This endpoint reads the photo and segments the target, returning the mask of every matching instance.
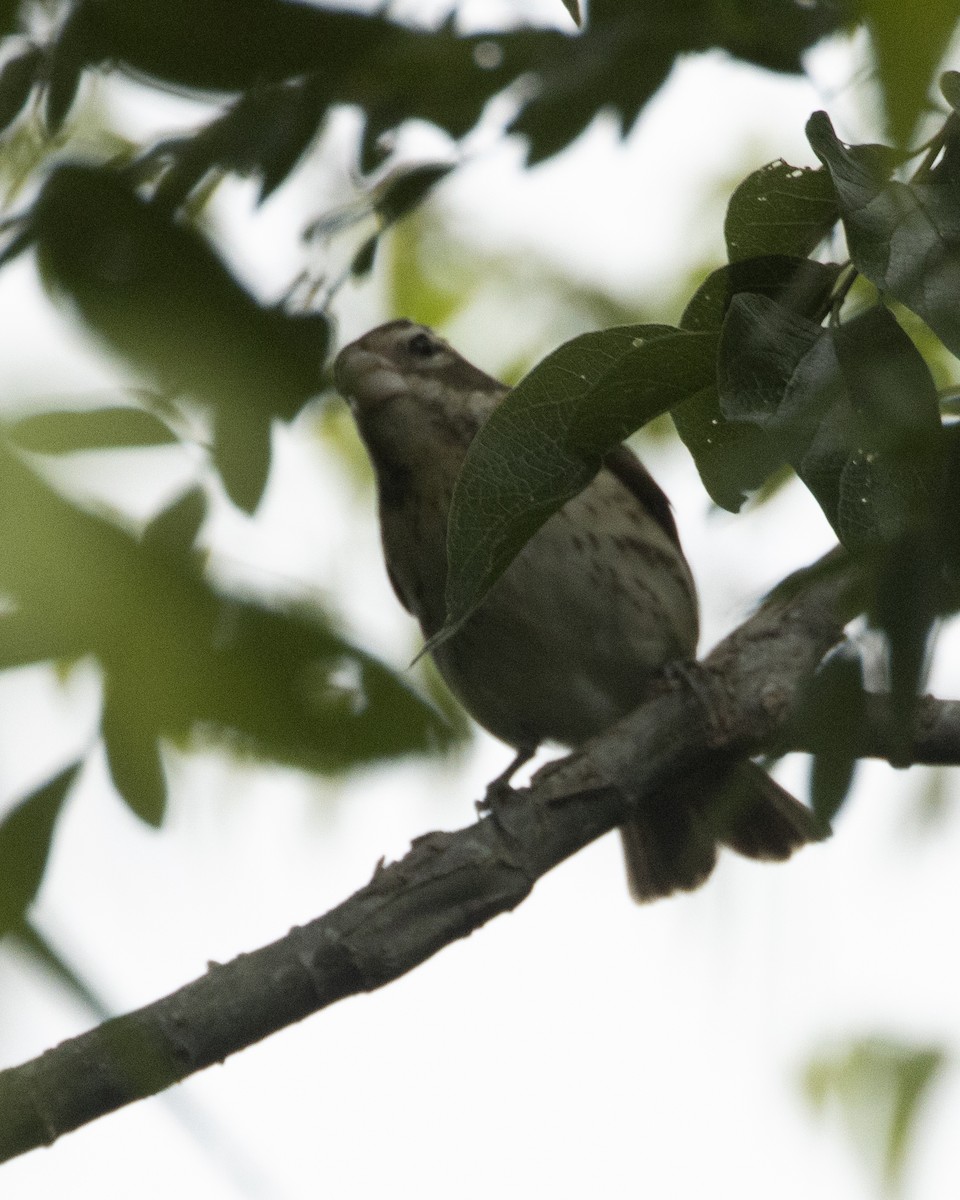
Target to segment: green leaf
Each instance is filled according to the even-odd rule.
[[[77,4],[72,6],[61,26],[50,55],[45,110],[46,123],[52,134],[58,132],[75,99],[90,50],[90,40],[87,33],[87,16],[89,5]]]
[[[814,1111],[823,1112],[836,1105],[856,1150],[886,1193],[892,1195],[899,1193],[923,1104],[947,1062],[947,1056],[941,1047],[910,1044],[890,1038],[872,1037],[852,1040],[812,1057],[804,1072],[803,1085],[806,1096]]]
[[[137,73],[191,92],[245,93],[194,152],[181,143],[190,163],[171,194],[184,195],[216,160],[229,168],[262,174],[265,194],[273,189],[305,151],[330,107],[345,104],[359,105],[369,116],[368,140],[412,117],[433,121],[458,138],[474,127],[487,101],[531,67],[531,57],[547,57],[558,35],[550,31],[526,31],[521,63],[509,67],[501,61],[475,60],[474,45],[491,39],[459,37],[450,21],[432,32],[385,20],[380,14],[362,14],[285,0],[209,0],[200,8],[189,0],[99,0],[77,6],[85,66],[117,62]]]
[[[842,806],[852,784],[857,764],[858,737],[863,722],[865,703],[862,662],[856,649],[850,649],[832,654],[812,679],[796,719],[812,732],[807,744],[813,755],[810,782],[810,795],[813,812],[828,827]]]
[[[84,1005],[102,1022],[115,1015],[55,949],[45,935],[38,930],[35,925],[23,919],[11,930],[10,940],[31,956],[69,992]]]
[[[954,354],[960,353],[960,307],[956,302],[960,281],[960,189],[957,183],[960,154],[960,130],[951,123],[946,134],[943,159],[923,180],[905,183],[888,178],[896,156],[884,146],[845,146],[836,136],[826,113],[816,113],[809,120],[806,132],[814,150],[830,171],[846,231],[851,257],[858,270],[883,292],[888,292],[926,321]]]
[[[171,444],[177,440],[165,423],[153,414],[142,409],[114,407],[93,410],[47,412],[26,417],[7,426],[5,431],[21,448],[38,453],[58,454],[89,450]]]
[[[563,149],[584,131],[600,109],[609,108],[617,113],[624,133],[633,126],[640,112],[668,77],[682,45],[671,42],[671,15],[664,19],[661,38],[650,38],[644,13],[635,10],[625,18],[621,6],[614,19],[598,18],[594,8],[588,28],[576,36],[553,34],[551,45],[541,32],[522,31],[509,38],[498,37],[507,64],[519,75],[534,71],[540,87],[509,125],[509,131],[523,136],[528,142],[528,163],[533,166]]]
[[[763,295],[740,294],[732,301],[723,327],[718,364],[721,408],[728,419],[757,425],[797,471],[848,549],[870,556],[875,590],[870,605],[871,620],[887,637],[891,691],[903,740],[898,754],[905,757],[914,702],[923,679],[930,631],[943,602],[943,565],[947,556],[943,514],[947,507],[947,455],[935,386],[925,361],[887,308],[876,306],[843,324],[826,329],[789,312]]]
[[[721,408],[728,419],[751,422],[772,433],[783,435],[784,459],[790,459],[796,439],[812,435],[830,398],[822,393],[829,384],[834,358],[826,333],[819,324],[797,315],[764,295],[743,292],[733,298],[724,321],[717,361],[717,377]],[[822,363],[824,346],[827,350],[827,363]]]
[[[867,435],[872,437],[870,449],[914,448],[922,453],[932,439],[939,439],[941,429],[938,393],[928,366],[911,339],[887,307],[876,305],[833,329],[833,337],[839,363],[856,410],[863,416]]]
[[[937,530],[921,530],[906,534],[890,546],[877,565],[874,592],[869,612],[871,623],[885,634],[890,698],[892,714],[890,725],[890,759],[895,765],[908,766],[912,760],[912,730],[915,724],[917,700],[925,682],[929,647],[940,605],[942,589],[942,548]]]
[[[4,131],[18,116],[26,104],[34,87],[37,83],[44,60],[43,52],[39,47],[31,45],[22,53],[8,60],[0,71],[0,132]]]
[[[817,447],[832,427],[832,414],[844,398],[835,356],[829,336],[818,324],[791,312],[764,295],[742,293],[734,297],[724,322],[717,364],[719,407],[726,422],[755,429],[758,440],[756,465],[745,464],[747,470],[773,472],[785,462],[795,466],[829,518],[836,525],[835,478],[843,463],[829,459],[830,470],[818,474],[807,461],[811,446]],[[740,486],[752,481],[747,473]],[[823,467],[818,456],[814,466]]]
[[[623,130],[628,131],[647,102],[669,75],[678,56],[720,47],[741,58],[777,71],[801,71],[803,52],[823,36],[840,28],[851,17],[848,4],[799,5],[793,0],[767,0],[763,3],[702,3],[665,6],[652,0],[638,0],[626,6],[619,0],[591,0],[587,27],[576,37],[555,36],[553,43],[524,29],[509,37],[497,36],[506,62],[516,74],[533,73],[540,87],[510,127],[529,139],[531,164],[546,158],[577,137],[601,109],[616,112]]]
[[[297,609],[261,595],[232,596],[203,577],[201,557],[183,552],[197,525],[199,497],[188,497],[140,540],[65,501],[0,445],[0,593],[16,602],[15,610],[0,620],[0,648],[12,661],[95,655],[105,677],[110,756],[119,787],[153,819],[157,819],[159,788],[155,741],[162,738],[182,744],[201,739],[306,769],[335,772],[397,756],[441,750],[456,736],[434,707],[418,696],[406,681],[338,634],[320,609]]]
[[[714,503],[730,512],[738,512],[747,498],[747,494],[759,488],[783,463],[783,457],[775,442],[756,426],[728,420],[722,410],[716,386],[711,385],[674,407],[671,413],[678,434],[693,457],[705,488]]]
[[[960,112],[960,72],[952,70],[943,73],[940,80],[940,85],[942,93],[947,102],[956,112]]]
[[[0,671],[45,661],[68,661],[81,657],[87,648],[81,639],[76,637],[74,631],[63,626],[53,627],[45,617],[30,611],[19,610],[5,613],[0,617]]]
[[[651,2],[592,4],[589,24],[573,36],[550,29],[523,28],[495,34],[460,36],[451,20],[430,32],[385,20],[379,12],[368,15],[286,0],[209,0],[201,6],[188,0],[86,0],[73,6],[52,50],[52,84],[46,101],[54,128],[72,105],[83,69],[108,63],[189,92],[244,94],[220,126],[193,149],[180,142],[184,166],[170,193],[183,198],[214,163],[263,177],[263,195],[279,184],[306,149],[331,106],[356,105],[367,117],[360,158],[365,170],[375,162],[378,136],[410,119],[430,120],[458,139],[474,127],[488,102],[521,78],[532,82],[513,127],[530,141],[530,160],[536,162],[564,148],[603,110],[615,111],[626,131],[669,74],[678,56],[718,47],[773,70],[800,72],[802,51],[849,20],[847,3],[799,5],[793,0],[767,0],[761,5],[703,3],[667,8]],[[561,0],[573,11],[577,0]]]
[[[257,503],[268,473],[270,420],[275,416],[289,420],[323,385],[322,365],[328,337],[327,319],[318,313],[293,316],[261,304],[245,291],[203,238],[159,207],[143,200],[120,171],[72,164],[55,167],[34,205],[29,223],[43,269],[58,293],[65,293],[93,331],[167,393],[197,396],[213,407],[216,455],[221,456],[225,483],[233,499],[249,510]]]
[[[819,110],[810,115],[804,130],[811,146],[830,174],[842,219],[871,204],[889,181],[892,172],[905,158],[904,154],[882,144],[872,143],[849,145],[839,141],[827,112]]]
[[[202,488],[196,487],[189,490],[156,516],[145,529],[142,540],[143,547],[149,552],[162,552],[186,555],[193,551],[201,527],[207,515],[207,498]]]
[[[399,169],[391,173],[375,190],[373,204],[383,226],[387,227],[404,217],[420,204],[439,182],[449,175],[454,165],[450,163],[426,163],[418,166]]]
[[[196,91],[235,92],[309,73],[326,60],[333,66],[335,46],[348,63],[356,53],[356,43],[363,38],[364,21],[350,13],[336,12],[286,0],[206,0],[201,12],[190,0],[96,0],[75,5],[77,23],[81,30],[86,64],[92,66],[111,60],[121,61],[137,71]],[[371,28],[382,23],[367,21]]]
[[[150,729],[150,722],[141,718],[139,712],[142,693],[128,686],[117,688],[115,684],[109,684],[100,723],[110,774],[116,789],[131,811],[149,825],[157,829],[162,824],[167,804],[167,783],[161,752],[156,733]]]
[[[261,203],[286,179],[312,143],[325,110],[325,98],[312,79],[294,79],[272,84],[255,86],[245,92],[224,113],[190,136],[167,140],[153,147],[148,156],[148,162],[161,164],[165,169],[155,191],[155,201],[172,210],[179,208],[213,170],[232,171],[242,175],[259,175],[262,180],[257,202]]]
[[[380,239],[380,233],[369,236],[361,245],[355,254],[350,265],[350,273],[356,278],[361,279],[369,275],[373,268]]]
[[[840,218],[830,175],[824,169],[796,168],[779,159],[752,173],[735,189],[728,206],[724,230],[728,253],[731,262],[767,255],[783,255],[805,259],[829,233]]]
[[[561,0],[564,7],[569,14],[576,25],[581,28],[583,21],[579,0]]]
[[[708,385],[712,377],[716,334],[677,331],[665,326],[640,325],[609,329],[575,338],[547,357],[524,378],[493,413],[473,440],[454,492],[448,527],[447,623],[441,637],[448,636],[480,603],[487,591],[537,529],[595,476],[604,454],[645,423]]]
[[[222,411],[216,415],[214,426],[214,455],[225,490],[235,505],[249,513],[254,512],[267,485],[271,463],[271,418],[250,408],[239,408],[232,415]]]
[[[56,821],[80,766],[80,762],[75,762],[18,804],[0,823],[0,937],[19,923],[40,887],[48,858]]]
[[[676,10],[677,18],[699,26],[707,45],[722,47],[741,58],[770,70],[782,72],[802,71],[802,54],[824,36],[837,31],[853,20],[856,14],[855,6],[842,0],[799,4],[792,0],[752,0],[746,3],[697,5],[689,10],[680,5]],[[662,11],[658,4],[644,5],[648,19]]]
[[[733,297],[744,292],[767,296],[790,311],[802,316],[825,312],[834,286],[843,268],[833,263],[826,264],[790,255],[771,254],[753,258],[745,258],[717,269],[710,274],[688,303],[681,319],[681,328],[692,330],[720,329]]]
[[[792,313],[763,295],[741,294],[734,297],[724,323],[718,358],[718,381],[721,409],[729,420],[753,423],[773,439],[783,459],[792,464],[815,496],[845,545],[852,549],[892,545],[909,531],[923,530],[933,524],[943,489],[944,454],[935,387],[924,360],[888,310],[878,305],[841,326],[829,330]]]
[[[941,524],[945,457],[936,387],[924,359],[888,309],[877,305],[831,332],[840,372],[856,419],[856,444],[842,475],[839,514],[841,536],[848,545],[879,543],[889,545]]]
[[[20,13],[20,5],[19,0],[0,0],[0,36],[5,36],[16,29]]]
[[[703,482],[713,502],[730,511],[739,511],[748,493],[755,491],[784,463],[784,453],[777,440],[763,430],[740,421],[728,419],[722,408],[716,385],[712,385],[674,407],[671,414],[679,434],[695,460]],[[734,297],[746,292],[762,296],[801,316],[823,310],[841,269],[835,264],[822,264],[787,255],[771,255],[734,262],[711,273],[689,302],[681,320],[682,328],[693,330],[720,330]]]
[[[852,456],[857,453],[858,434],[856,418],[836,374],[828,382],[827,375],[831,369],[838,373],[838,368],[827,363],[824,367],[824,387],[837,386],[832,403],[823,414],[819,426],[805,450],[796,449],[794,459],[796,472],[817,501],[834,530],[841,539],[841,529],[857,543],[859,529],[859,507],[864,498],[862,488],[855,490],[855,472],[851,472],[851,478],[844,489],[844,475]],[[825,360],[833,347],[827,340],[822,347]],[[867,521],[864,531],[869,532],[870,525]]]
[[[952,34],[958,22],[956,0],[925,0],[921,14],[897,0],[861,0],[861,13],[870,32],[876,58],[888,129],[895,144],[907,146],[919,120],[930,107],[930,94],[937,68],[950,44]]]

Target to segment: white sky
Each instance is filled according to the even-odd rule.
[[[826,1042],[874,1033],[957,1047],[960,983],[953,960],[960,823],[953,812],[926,834],[916,817],[923,774],[865,764],[832,841],[776,868],[726,858],[701,892],[642,909],[628,902],[616,841],[609,837],[544,879],[526,904],[385,990],[340,1004],[159,1098],[126,1109],[1,1169],[2,1200],[204,1197],[208,1200],[357,1200],[378,1194],[434,1200],[532,1196],[736,1200],[864,1200],[877,1194],[837,1123],[810,1117],[797,1086],[803,1062]],[[117,1011],[148,1002],[202,973],[206,964],[258,946],[331,907],[368,879],[379,856],[398,857],[418,833],[467,824],[486,781],[505,764],[507,751],[483,735],[459,764],[403,765],[363,773],[341,788],[285,770],[243,770],[214,755],[178,764],[171,822],[157,835],[138,823],[109,791],[102,764],[94,764],[63,818],[37,912],[37,922]],[[828,106],[845,134],[857,134],[855,96],[832,90],[854,72],[841,48],[817,53],[813,73],[832,92],[728,64],[718,54],[683,63],[622,147],[602,120],[564,156],[522,175],[515,146],[485,150],[437,199],[448,222],[478,246],[547,258],[589,282],[645,302],[721,246],[723,201],[738,177],[770,158],[810,161],[802,126],[813,108]],[[279,438],[280,465],[258,523],[221,513],[215,537],[237,569],[332,596],[357,637],[397,665],[408,660],[415,636],[383,576],[370,497],[359,514],[353,483],[304,433]],[[650,463],[674,501],[686,548],[703,594],[706,645],[729,629],[770,584],[831,544],[823,519],[800,488],[744,518],[712,513],[685,452],[673,446]],[[0,276],[0,360],[9,392],[36,387],[38,361],[45,389],[83,390],[110,379],[62,318],[50,313],[25,259]],[[95,680],[81,671],[64,694],[40,671],[0,680],[0,802],[12,799],[54,744],[82,737],[95,703]],[[41,975],[0,952],[0,1051],[4,1064],[18,1062],[89,1026],[91,1020]],[[276,294],[297,270],[297,233],[337,183],[319,178],[269,204],[245,240],[243,269]],[[906,1195],[923,1200],[958,1194],[955,1125],[960,1083],[953,1069],[937,1084],[908,1173]],[[498,336],[523,319],[524,295],[512,312],[460,322],[461,348],[492,371],[511,358]],[[381,319],[375,284],[340,297],[344,338]],[[155,502],[175,481],[158,456],[131,456],[125,477],[147,478],[140,504]],[[934,677],[939,694],[960,695],[956,656],[946,644]],[[799,758],[783,764],[782,779],[803,792],[806,766]],[[248,195],[241,189],[219,211],[231,222]],[[130,122],[144,120],[128,92]]]

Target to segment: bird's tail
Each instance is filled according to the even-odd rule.
[[[755,764],[746,760],[723,770],[719,780],[716,766],[684,780],[683,784],[655,798],[634,820],[621,828],[630,893],[640,904],[683,890],[693,890],[706,881],[715,865],[719,845],[724,845],[749,858],[782,862],[805,844],[822,840],[831,832],[812,813]]]

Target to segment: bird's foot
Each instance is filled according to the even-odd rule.
[[[693,697],[704,716],[712,743],[719,745],[723,743],[726,724],[723,701],[718,694],[717,677],[698,660],[686,661],[677,661],[667,664],[661,673],[666,689],[673,691],[685,690]]]
[[[506,769],[487,784],[484,797],[476,802],[477,813],[495,812],[497,806],[509,801],[516,795],[515,791],[510,782],[513,776],[536,752],[536,747],[520,747]]]

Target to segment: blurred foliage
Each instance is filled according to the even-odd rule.
[[[166,789],[160,744],[166,738],[185,745],[197,737],[215,738],[241,751],[312,769],[340,771],[352,765],[450,744],[453,729],[391,672],[336,634],[319,612],[298,611],[273,601],[225,594],[207,582],[194,546],[206,505],[202,492],[192,491],[159,515],[139,539],[64,500],[11,452],[0,450],[0,588],[13,606],[0,620],[0,665],[7,667],[94,655],[102,668],[104,697],[102,728],[111,773],[120,793],[138,815],[156,825],[163,817]]]
[[[580,30],[516,29],[460,36],[452,19],[435,29],[413,28],[374,14],[352,13],[289,0],[217,0],[200,8],[184,0],[72,0],[49,48],[27,45],[9,59],[0,81],[0,127],[14,120],[34,92],[41,94],[48,125],[57,130],[70,112],[84,73],[108,64],[160,86],[228,100],[222,113],[193,137],[163,146],[171,203],[178,203],[213,167],[259,176],[264,197],[277,187],[306,153],[330,107],[354,103],[364,112],[363,162],[373,165],[380,135],[412,117],[434,122],[457,139],[474,127],[487,101],[524,79],[508,128],[526,137],[531,163],[550,157],[580,134],[601,108],[616,113],[626,133],[681,54],[717,48],[772,71],[800,72],[803,53],[824,36],[850,27],[858,17],[867,19],[877,50],[880,84],[895,132],[913,128],[950,27],[949,6],[941,0],[921,36],[910,16],[885,0],[742,0],[737,5],[695,0],[665,5],[646,0],[595,2]],[[20,6],[8,6],[7,28]],[[912,57],[902,54],[904,43],[916,49]]]
[[[908,14],[900,0],[860,0],[860,10],[870,33],[877,64],[889,136],[899,146],[907,146],[914,135],[920,118],[932,108],[931,84],[942,61],[957,23],[957,8],[955,0],[925,0],[922,11],[922,20],[914,21],[908,29],[904,24]]]
[[[0,894],[0,936],[5,935],[18,925],[40,886],[45,868],[55,823],[77,772],[78,764],[74,763],[21,801],[0,823],[0,880],[4,881]]]
[[[116,1015],[79,974],[62,956],[43,933],[28,920],[22,920],[10,930],[8,937],[13,945],[39,965],[93,1016],[102,1021]]]
[[[47,121],[56,129],[68,115],[84,72],[108,62],[166,87],[240,97],[189,149],[183,187],[213,165],[258,173],[268,193],[300,159],[332,104],[357,103],[365,113],[364,159],[372,163],[378,136],[409,117],[433,121],[457,138],[472,129],[487,101],[523,76],[532,82],[510,126],[528,138],[531,162],[554,154],[579,135],[600,108],[613,109],[627,131],[681,53],[719,48],[774,71],[799,72],[802,53],[820,38],[847,25],[855,15],[855,6],[842,0],[817,0],[801,6],[789,0],[750,0],[734,5],[695,0],[666,6],[646,0],[592,4],[588,26],[574,34],[542,29],[520,29],[463,37],[450,20],[433,30],[411,28],[383,18],[281,0],[216,0],[199,8],[186,0],[73,0],[46,59],[12,71],[7,110],[27,94],[31,68],[35,86],[43,91]]]
[[[814,1055],[803,1072],[803,1089],[810,1106],[819,1113],[838,1111],[847,1134],[883,1193],[890,1196],[900,1195],[914,1135],[923,1105],[947,1061],[940,1047],[911,1045],[891,1038],[861,1038]]]
[[[843,804],[852,785],[857,765],[856,749],[864,720],[866,699],[863,664],[857,646],[849,642],[827,658],[809,684],[798,710],[792,717],[793,726],[813,755],[810,778],[810,798],[814,812],[828,826]]]
[[[587,333],[559,348],[525,377],[477,444],[452,522],[451,617],[462,619],[534,528],[591,476],[607,448],[670,411],[714,501],[733,510],[792,464],[849,546],[876,568],[871,615],[888,636],[894,691],[906,707],[919,683],[933,617],[954,607],[959,525],[942,519],[960,478],[959,440],[942,434],[931,368],[960,346],[957,311],[958,119],[950,118],[911,179],[896,178],[955,18],[940,1],[925,19],[884,0],[594,0],[579,30],[557,4],[562,29],[520,28],[461,35],[454,17],[433,28],[291,0],[69,0],[44,45],[29,3],[0,2],[0,103],[0,180],[28,206],[5,226],[0,265],[32,252],[50,293],[146,385],[134,401],[77,412],[67,403],[9,421],[0,442],[0,667],[94,657],[103,675],[102,735],[116,788],[146,822],[160,823],[167,803],[163,745],[213,736],[238,750],[324,772],[452,744],[463,729],[338,633],[325,613],[214,587],[197,548],[210,497],[198,487],[158,514],[141,537],[57,493],[35,456],[141,445],[201,444],[233,504],[252,513],[271,471],[271,431],[323,391],[331,330],[326,313],[267,303],[243,283],[201,225],[204,201],[225,174],[255,178],[263,201],[309,156],[331,108],[352,104],[364,117],[356,151],[361,199],[316,223],[319,246],[359,216],[373,229],[351,256],[353,274],[370,271],[388,229],[390,301],[404,314],[442,324],[499,271],[511,305],[553,292]],[[509,99],[504,131],[522,136],[531,165],[565,149],[603,110],[627,133],[681,56],[717,48],[770,71],[799,73],[806,49],[861,20],[869,24],[895,152],[841,143],[823,113],[809,125],[819,170],[772,163],[737,188],[726,216],[729,261],[695,292],[677,328],[660,327],[563,281],[490,260],[432,278],[417,250],[434,232],[409,215],[459,163],[459,146],[438,163],[385,162],[385,133],[414,118],[432,123],[456,141],[471,132],[493,97]],[[0,830],[0,885],[9,929],[23,919],[42,876],[57,816],[68,797],[77,763],[13,805]],[[187,134],[139,147],[114,133],[87,83],[112,72],[207,101],[214,113]],[[519,439],[538,446],[541,488],[531,500]],[[839,219],[846,233],[853,265],[822,261]],[[823,806],[837,804],[846,768],[836,758]],[[512,347],[514,368],[541,350],[529,339]],[[872,281],[869,302],[854,309],[855,277]],[[943,93],[955,105],[959,79],[948,74]]]
[[[165,422],[151,411],[134,407],[106,407],[95,409],[72,411],[55,410],[35,413],[10,423],[6,428],[7,437],[21,449],[43,454],[73,453],[77,451],[157,445],[176,443],[177,439]]]
[[[254,509],[265,487],[270,460],[270,423],[275,417],[289,420],[322,385],[321,371],[327,340],[327,322],[322,314],[294,314],[261,305],[241,286],[207,242],[158,203],[143,200],[123,170],[64,163],[51,171],[7,253],[7,258],[35,244],[41,269],[52,291],[73,303],[89,327],[145,376],[175,394],[201,399],[209,405],[213,454],[228,494],[243,509]]]

